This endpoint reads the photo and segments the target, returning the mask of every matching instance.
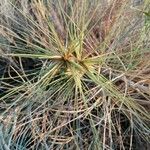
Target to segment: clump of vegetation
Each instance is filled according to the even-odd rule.
[[[6,0],[1,2],[0,47],[0,62],[2,67],[0,77],[0,149],[14,149],[21,150],[32,149],[37,150],[42,149],[47,150],[51,149],[55,150],[64,149],[68,150],[79,149],[88,150],[111,149],[141,149],[145,144],[145,150],[149,143],[150,137],[150,130],[149,125],[150,117],[149,113],[150,99],[150,64],[149,25],[147,12],[148,0],[135,9],[131,7],[132,3],[127,0],[118,0],[106,2],[97,0],[36,0],[31,1],[27,0],[16,1],[12,0]]]

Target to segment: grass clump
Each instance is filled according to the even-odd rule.
[[[0,30],[1,34],[0,41],[0,49],[1,59],[4,64],[3,70],[0,76],[0,122],[0,141],[1,149],[16,149],[20,150],[33,149],[42,149],[46,150],[51,149],[86,149],[92,150],[109,149],[140,149],[144,142],[146,149],[150,136],[149,123],[150,119],[149,110],[149,102],[150,98],[149,81],[149,63],[150,49],[147,35],[149,35],[149,22],[144,18],[149,17],[142,12],[147,12],[148,1],[142,4],[139,8],[133,9],[130,1],[120,0],[111,1],[107,3],[95,0],[94,1],[86,0],[81,1],[73,0],[39,0],[27,1],[23,0],[19,1],[6,0],[1,3],[1,19]]]

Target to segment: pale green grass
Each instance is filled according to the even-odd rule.
[[[105,5],[102,1],[81,0],[83,1],[65,0],[34,0],[30,2],[24,0],[18,1],[7,0],[3,1],[7,7],[3,8],[1,12],[0,36],[0,48],[1,58],[8,60],[9,64],[6,73],[0,76],[0,85],[6,91],[0,95],[0,128],[0,149],[7,149],[28,150],[26,149],[42,150],[57,149],[76,150],[125,149],[135,149],[139,147],[138,142],[146,141],[150,140],[150,133],[149,126],[150,116],[148,111],[150,98],[149,85],[150,81],[149,77],[146,73],[149,67],[149,62],[150,50],[148,38],[149,34],[149,23],[147,19],[148,5],[148,1],[137,8],[131,8],[131,1],[117,0]],[[33,67],[25,69],[25,65],[28,67],[27,60],[35,62],[37,64],[28,64]]]

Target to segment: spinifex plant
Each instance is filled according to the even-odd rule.
[[[144,23],[144,18],[143,13],[130,8],[131,3],[123,0],[118,0],[107,3],[101,1],[79,0],[35,0],[31,1],[23,0],[20,1],[6,0],[1,4],[0,46],[1,60],[8,62],[4,72],[0,74],[1,81],[0,106],[0,117],[1,121],[0,128],[0,149],[14,149],[21,150],[30,149],[37,150],[42,149],[46,150],[53,149],[71,149],[89,149],[93,150],[106,149],[133,149],[139,147],[138,143],[149,140],[149,128],[148,124],[150,117],[145,106],[149,104],[150,93],[148,87],[149,78],[147,74],[149,63],[149,59],[144,57],[149,55],[149,45],[146,38],[147,33],[149,32]],[[141,9],[145,9],[144,3]]]

